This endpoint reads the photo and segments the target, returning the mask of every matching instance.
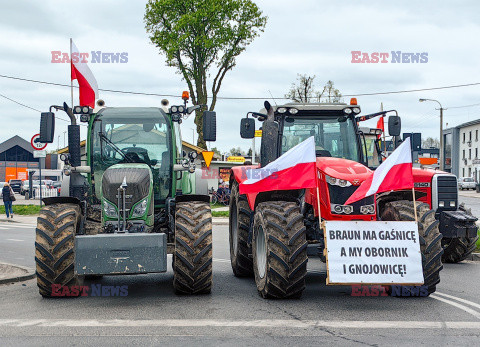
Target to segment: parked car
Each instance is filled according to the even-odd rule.
[[[10,178],[9,183],[12,189],[15,193],[20,193],[21,189],[22,181],[21,179],[11,179]]]
[[[461,190],[468,189],[466,190],[470,189],[474,190],[476,187],[476,183],[474,179],[470,177],[462,177],[458,179],[458,188]]]
[[[25,192],[29,190],[29,180],[24,180],[22,183],[20,190],[20,194],[23,195],[25,195]]]
[[[56,189],[57,189],[58,196],[60,196],[61,191],[61,187],[62,183],[61,181],[55,181],[52,183],[52,187]]]
[[[40,180],[33,180],[33,189],[30,189],[29,183],[28,181],[24,181],[28,184],[25,185],[24,183],[24,190],[23,194],[27,193],[28,192],[30,198],[34,197],[32,196],[33,192],[36,188],[38,194],[38,191],[40,187]],[[42,180],[42,191],[50,187],[45,183],[48,183],[44,181],[46,180]]]
[[[6,182],[0,182],[0,199],[3,198],[3,194],[2,189],[4,186]]]

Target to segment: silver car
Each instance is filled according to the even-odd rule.
[[[470,189],[474,190],[476,187],[476,183],[474,179],[470,177],[462,177],[458,179],[458,188],[461,190]]]

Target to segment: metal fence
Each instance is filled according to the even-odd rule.
[[[54,188],[42,188],[42,198],[50,197],[54,197],[58,196],[58,190]],[[34,188],[33,193],[34,194],[28,197],[31,199],[40,199],[40,188]]]

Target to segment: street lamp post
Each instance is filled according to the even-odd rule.
[[[439,104],[440,108],[440,146],[439,154],[440,170],[444,170],[444,155],[443,136],[443,111],[444,109],[441,104],[438,100],[430,99],[425,99],[421,98],[420,97],[419,102],[431,101],[436,102]]]

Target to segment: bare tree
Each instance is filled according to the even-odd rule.
[[[326,83],[321,92],[316,90],[314,84],[315,75],[311,76],[297,74],[297,82],[293,83],[289,91],[284,97],[296,102],[301,103],[317,102],[321,102],[336,103],[340,102],[342,96],[339,90],[334,87],[334,82],[330,80]]]

